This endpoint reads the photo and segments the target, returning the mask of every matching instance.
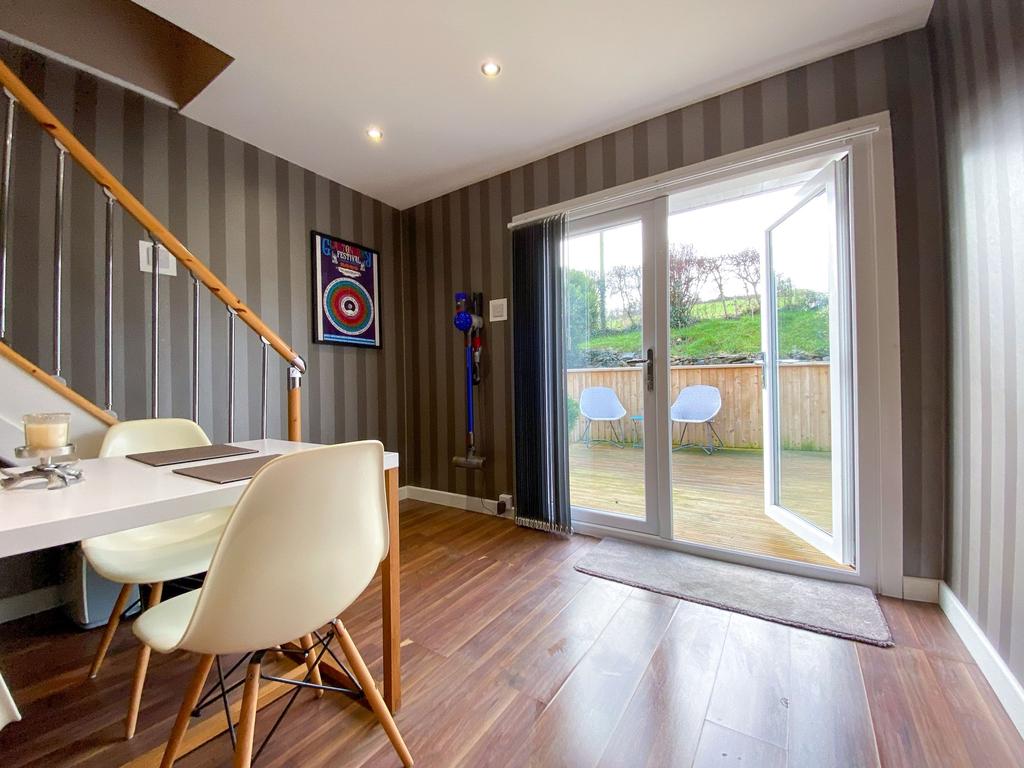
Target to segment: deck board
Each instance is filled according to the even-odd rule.
[[[696,448],[673,451],[672,458],[673,534],[675,539],[833,567],[843,567],[764,514],[763,460],[761,451],[728,449],[709,455]],[[595,443],[589,448],[580,442],[570,445],[570,498],[571,504],[636,517],[643,517],[645,506],[644,477],[644,450],[630,446],[622,448],[606,443]],[[784,480],[786,499],[802,511],[820,527],[827,528],[831,522],[831,512],[826,508],[831,497],[830,454],[816,451],[784,451],[784,460],[787,473]]]

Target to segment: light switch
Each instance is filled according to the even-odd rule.
[[[490,322],[504,321],[508,319],[508,313],[507,298],[494,299],[489,301],[489,318]]]
[[[159,275],[176,276],[177,272],[177,261],[168,250],[161,245],[158,245],[158,253]],[[147,240],[139,240],[139,257],[140,271],[146,273],[152,273],[152,243]]]

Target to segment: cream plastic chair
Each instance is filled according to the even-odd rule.
[[[182,518],[84,540],[81,547],[89,563],[104,578],[123,585],[110,616],[89,672],[90,679],[97,675],[113,638],[134,585],[150,584],[148,605],[153,606],[160,601],[164,581],[200,574],[207,569],[232,507],[222,507]],[[165,418],[127,421],[115,425],[107,431],[99,453],[99,457],[114,457],[132,453],[210,445],[210,440],[198,425],[186,419]],[[143,645],[137,655],[126,722],[126,738],[131,739],[135,731],[151,649]]]
[[[412,765],[412,758],[360,654],[338,616],[364,591],[388,551],[388,521],[384,490],[384,446],[376,440],[334,445],[282,456],[266,464],[248,484],[226,526],[202,587],[148,609],[132,626],[137,638],[161,654],[182,650],[200,654],[199,663],[186,692],[160,765],[172,766],[215,656],[253,652],[246,671],[234,764],[247,767],[251,762],[263,649],[271,649],[330,624],[332,628],[321,645],[321,657],[332,635],[337,638],[366,698],[406,767]]]

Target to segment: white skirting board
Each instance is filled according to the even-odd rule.
[[[1015,677],[982,630],[945,582],[939,584],[939,604],[996,694],[1018,731],[1024,736],[1024,688]]]
[[[36,589],[29,592],[0,599],[0,623],[4,623],[48,610],[62,605],[64,601],[63,589],[60,584],[47,587]]]
[[[494,500],[420,487],[406,485],[399,489],[399,500],[409,499],[428,502],[495,516],[497,512],[498,501]],[[503,516],[512,517],[512,509],[507,508]]]

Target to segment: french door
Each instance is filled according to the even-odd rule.
[[[712,188],[692,187],[636,204],[571,220],[564,262],[567,410],[569,414],[569,496],[575,522],[655,537],[676,546],[790,560],[806,565],[846,568],[857,563],[857,524],[853,494],[853,379],[848,181],[845,159],[824,158],[780,171],[779,178],[733,179]],[[755,345],[745,354],[716,354],[712,343],[741,345]],[[744,250],[733,235],[738,228],[750,233],[753,246]]]
[[[762,314],[764,474],[765,514],[840,564],[854,565],[856,537],[853,496],[852,459],[853,408],[847,158],[831,161],[801,189],[797,202],[766,230],[762,266]],[[827,320],[826,367],[817,366],[814,376],[826,375],[828,396],[816,405],[816,418],[827,428],[827,444],[813,456],[802,450],[800,430],[792,428],[792,422],[803,421],[806,397],[799,383],[801,361],[793,351],[798,345],[799,330],[787,315],[787,303],[798,299],[806,305],[808,295]]]
[[[573,221],[564,259],[564,288],[567,342],[566,379],[570,416],[570,499],[575,520],[636,532],[658,535],[660,527],[659,480],[660,403],[656,395],[657,361],[660,357],[659,327],[658,264],[665,236],[664,199],[658,199]],[[612,338],[625,350],[620,365],[603,360],[597,367],[588,356],[597,339]]]

